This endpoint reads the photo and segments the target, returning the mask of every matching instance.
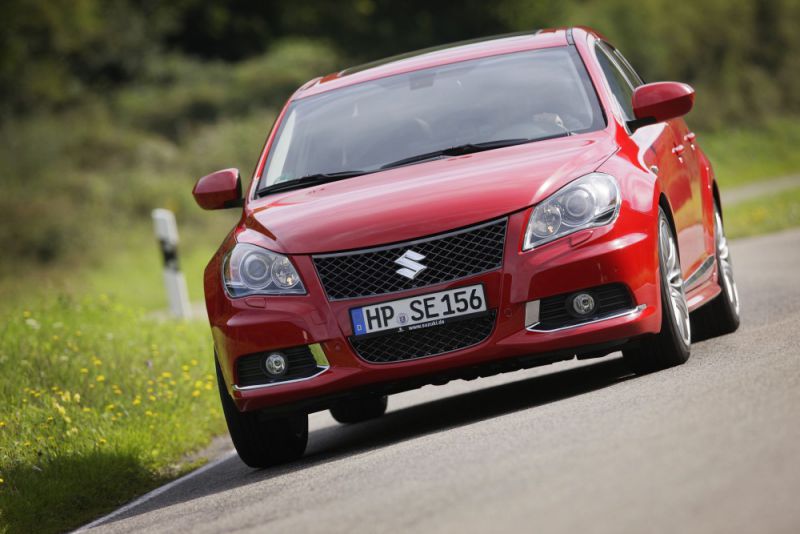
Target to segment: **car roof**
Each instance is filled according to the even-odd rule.
[[[522,51],[564,46],[572,43],[573,28],[553,28],[548,29],[495,36],[460,42],[424,49],[372,62],[313,79],[305,84],[294,93],[291,100],[298,99],[366,81],[437,66],[478,58]],[[578,31],[595,33],[588,29],[576,28]]]

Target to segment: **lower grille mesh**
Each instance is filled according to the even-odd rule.
[[[488,338],[494,327],[495,313],[492,311],[483,316],[461,320],[440,326],[364,338],[351,337],[350,341],[357,354],[364,360],[374,363],[390,363],[437,355],[465,348],[479,343]]]

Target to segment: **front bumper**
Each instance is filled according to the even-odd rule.
[[[308,290],[306,296],[227,298],[214,274],[219,272],[218,261],[211,261],[206,279],[207,304],[215,345],[228,388],[238,408],[244,411],[263,409],[289,409],[294,406],[316,408],[314,401],[379,385],[429,383],[453,371],[479,367],[525,357],[530,364],[551,362],[554,355],[569,355],[588,347],[613,347],[619,342],[659,331],[661,322],[656,248],[653,234],[641,231],[652,226],[652,214],[634,211],[624,203],[619,218],[608,226],[582,231],[524,253],[520,248],[530,209],[509,216],[502,269],[451,282],[403,292],[400,296],[412,296],[480,283],[484,286],[488,307],[496,312],[496,320],[492,334],[479,344],[449,353],[396,363],[368,363],[356,354],[348,338],[352,335],[349,309],[397,298],[397,294],[330,302],[326,298],[310,256],[292,256]],[[526,328],[526,304],[546,297],[611,283],[624,283],[633,295],[634,308],[629,312],[573,327],[548,331]],[[237,357],[290,346],[320,344],[329,364],[328,368],[309,379],[245,389],[237,389],[234,368]]]

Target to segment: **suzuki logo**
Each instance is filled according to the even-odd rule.
[[[428,267],[418,262],[426,258],[425,256],[409,249],[401,256],[393,262],[404,267],[397,270],[396,273],[413,280]]]

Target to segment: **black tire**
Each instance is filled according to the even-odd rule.
[[[377,396],[375,397],[364,397],[356,399],[349,399],[338,401],[330,410],[331,414],[336,421],[343,424],[352,424],[357,423],[382,416],[386,411],[388,403],[388,396]]]
[[[305,451],[308,438],[308,415],[302,414],[280,418],[266,419],[258,412],[241,412],[237,409],[226,388],[219,365],[215,358],[217,380],[223,410],[231,438],[239,456],[246,465],[255,468],[263,468],[273,466],[300,458]]]
[[[692,326],[696,340],[702,340],[727,334],[736,331],[740,324],[740,309],[738,292],[733,275],[732,264],[723,225],[720,209],[715,201],[715,237],[716,259],[719,284],[722,290],[719,295],[692,314]]]
[[[663,210],[659,207],[658,242],[659,272],[661,291],[662,325],[659,333],[641,338],[636,346],[623,350],[623,359],[633,371],[639,374],[647,373],[685,363],[690,355],[691,333],[688,310],[683,292],[683,281],[680,275],[677,244],[671,227]],[[676,298],[678,309],[677,313],[672,302],[671,290],[681,295]],[[684,312],[683,327],[688,330],[684,336],[678,321]],[[665,239],[671,241],[671,245],[666,245]]]

